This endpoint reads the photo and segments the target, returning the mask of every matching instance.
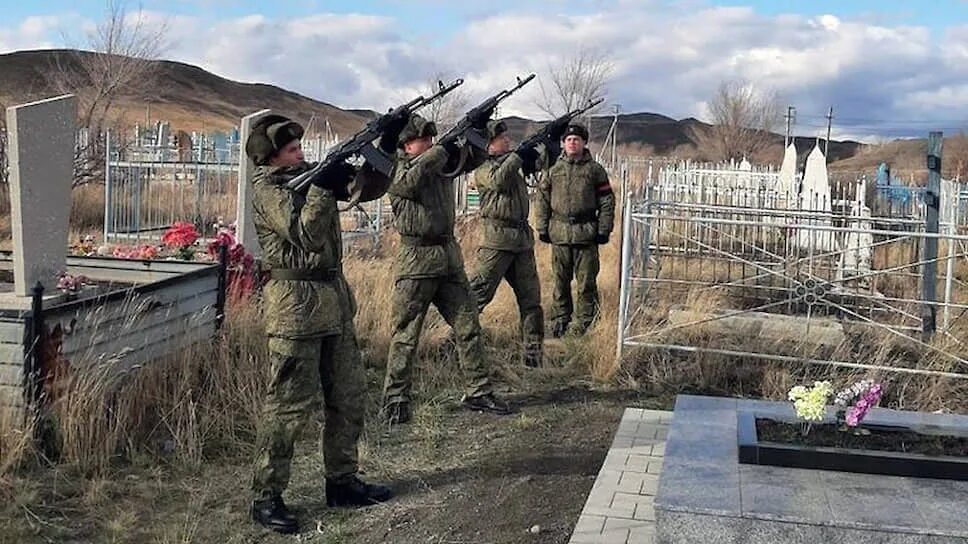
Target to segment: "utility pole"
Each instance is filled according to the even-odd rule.
[[[833,115],[833,108],[834,107],[830,106],[826,117],[827,119],[827,131],[825,147],[824,153],[825,157],[828,155],[829,146],[831,135],[831,131]]]
[[[791,135],[791,129],[792,123],[795,117],[795,107],[788,104],[787,111],[785,116],[786,124],[785,143],[784,147],[789,146]]]

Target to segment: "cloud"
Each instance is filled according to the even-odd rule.
[[[11,27],[0,26],[0,53],[24,49],[52,48],[56,46],[56,37],[52,34],[64,25],[64,18],[53,16],[32,16],[25,19],[15,26]]]
[[[565,61],[582,46],[592,46],[612,58],[614,70],[607,100],[627,111],[652,111],[676,117],[704,117],[704,104],[723,80],[739,79],[776,91],[784,103],[798,107],[797,133],[811,136],[824,130],[824,113],[833,104],[835,125],[842,133],[920,135],[936,122],[946,127],[968,118],[968,25],[949,26],[940,36],[923,27],[850,19],[834,16],[765,15],[750,7],[712,7],[699,0],[681,3],[659,1],[579,2],[580,15],[565,1],[547,5],[523,0],[491,14],[464,11],[467,23],[443,41],[428,43],[404,35],[393,17],[325,13],[285,20],[259,15],[211,21],[185,15],[169,19],[169,58],[198,65],[227,78],[278,85],[343,107],[385,109],[424,90],[432,74],[446,73],[465,77],[465,92],[474,100],[513,84],[515,76],[535,71],[546,84],[548,66]],[[51,45],[51,27],[57,19],[31,18],[14,27],[0,27],[0,50]],[[535,82],[505,104],[501,113],[539,117],[540,86]],[[162,21],[164,14],[154,13],[151,21]]]

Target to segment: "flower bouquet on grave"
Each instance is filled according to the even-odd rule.
[[[868,430],[858,427],[866,416],[870,409],[878,405],[882,396],[883,388],[881,384],[869,379],[865,379],[857,382],[839,392],[836,396],[834,403],[837,408],[837,419],[841,426],[841,430],[854,429],[854,433],[869,434]]]
[[[238,242],[232,227],[221,227],[217,233],[214,240],[207,245],[207,256],[211,259],[217,261],[219,257],[219,251],[222,246],[226,248],[227,289],[230,299],[234,301],[244,300],[254,291],[256,283],[255,260],[252,254],[246,250],[244,246]]]
[[[815,381],[813,387],[797,386],[793,387],[788,393],[788,399],[793,402],[797,417],[801,419],[801,434],[806,437],[813,423],[822,421],[825,414],[827,402],[833,391],[831,384],[827,381]]]
[[[75,276],[66,272],[61,272],[58,277],[57,289],[69,295],[76,295],[83,287],[89,283],[87,276],[79,275]]]
[[[199,237],[199,233],[192,223],[176,221],[162,236],[161,240],[163,245],[170,249],[175,257],[184,260],[195,260],[195,254],[194,246]]]

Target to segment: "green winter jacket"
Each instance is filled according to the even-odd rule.
[[[609,235],[613,229],[615,205],[615,200],[605,169],[593,159],[587,148],[581,156],[573,159],[563,153],[543,177],[539,185],[539,197],[536,202],[537,232],[548,234],[552,243],[559,245],[580,245],[595,244],[597,235]]]
[[[331,191],[311,185],[305,196],[285,188],[284,183],[309,169],[311,165],[304,163],[290,168],[261,166],[256,169],[253,182],[253,220],[261,248],[262,267],[269,269],[270,278],[263,291],[266,328],[268,335],[296,340],[340,334],[344,320],[353,320],[356,310],[355,301],[341,270],[342,251],[341,232],[337,200]],[[358,176],[382,176],[371,169],[361,169]],[[291,279],[295,276],[308,276],[312,279]],[[288,278],[273,278],[288,274]]]
[[[396,278],[421,278],[442,277],[464,270],[460,248],[453,237],[456,213],[456,199],[454,178],[446,176],[445,172],[452,169],[446,149],[439,145],[435,145],[419,156],[410,158],[400,151],[395,169],[394,180],[387,191],[394,216],[394,226],[402,238],[395,264]],[[467,173],[483,163],[483,155],[471,151],[462,171]]]
[[[522,169],[523,161],[518,154],[512,152],[498,156],[491,156],[474,174],[474,182],[480,197],[480,212],[482,228],[481,247],[498,250],[516,252],[530,250],[534,245],[534,234],[528,222],[530,203],[528,189]],[[538,164],[544,163],[546,159],[543,146],[539,146],[540,152]]]

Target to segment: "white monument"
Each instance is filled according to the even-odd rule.
[[[820,149],[818,141],[815,147],[808,156],[805,167],[803,181],[799,199],[799,210],[812,213],[802,215],[800,222],[802,224],[821,226],[832,226],[828,215],[832,213],[831,194],[825,157]],[[807,250],[811,249],[815,252],[831,252],[835,246],[834,234],[831,230],[815,229],[800,229],[797,233],[797,241],[800,248]],[[810,217],[810,215],[821,215],[826,213],[828,217]]]
[[[798,191],[796,175],[797,159],[797,151],[795,146],[792,141],[785,150],[779,173],[779,183],[776,191],[787,198],[787,208],[792,209],[798,206]]]
[[[6,114],[9,139],[10,192],[14,271],[14,294],[20,297],[29,296],[33,287],[40,281],[48,295],[53,294],[60,274],[66,270],[66,259],[75,145],[77,100],[73,94],[7,108]]]
[[[265,109],[242,118],[240,126],[240,141],[236,225],[236,236],[238,241],[258,259],[261,253],[252,216],[252,182],[255,169],[255,165],[245,152],[245,148],[251,127],[261,118],[271,113],[271,109]]]

